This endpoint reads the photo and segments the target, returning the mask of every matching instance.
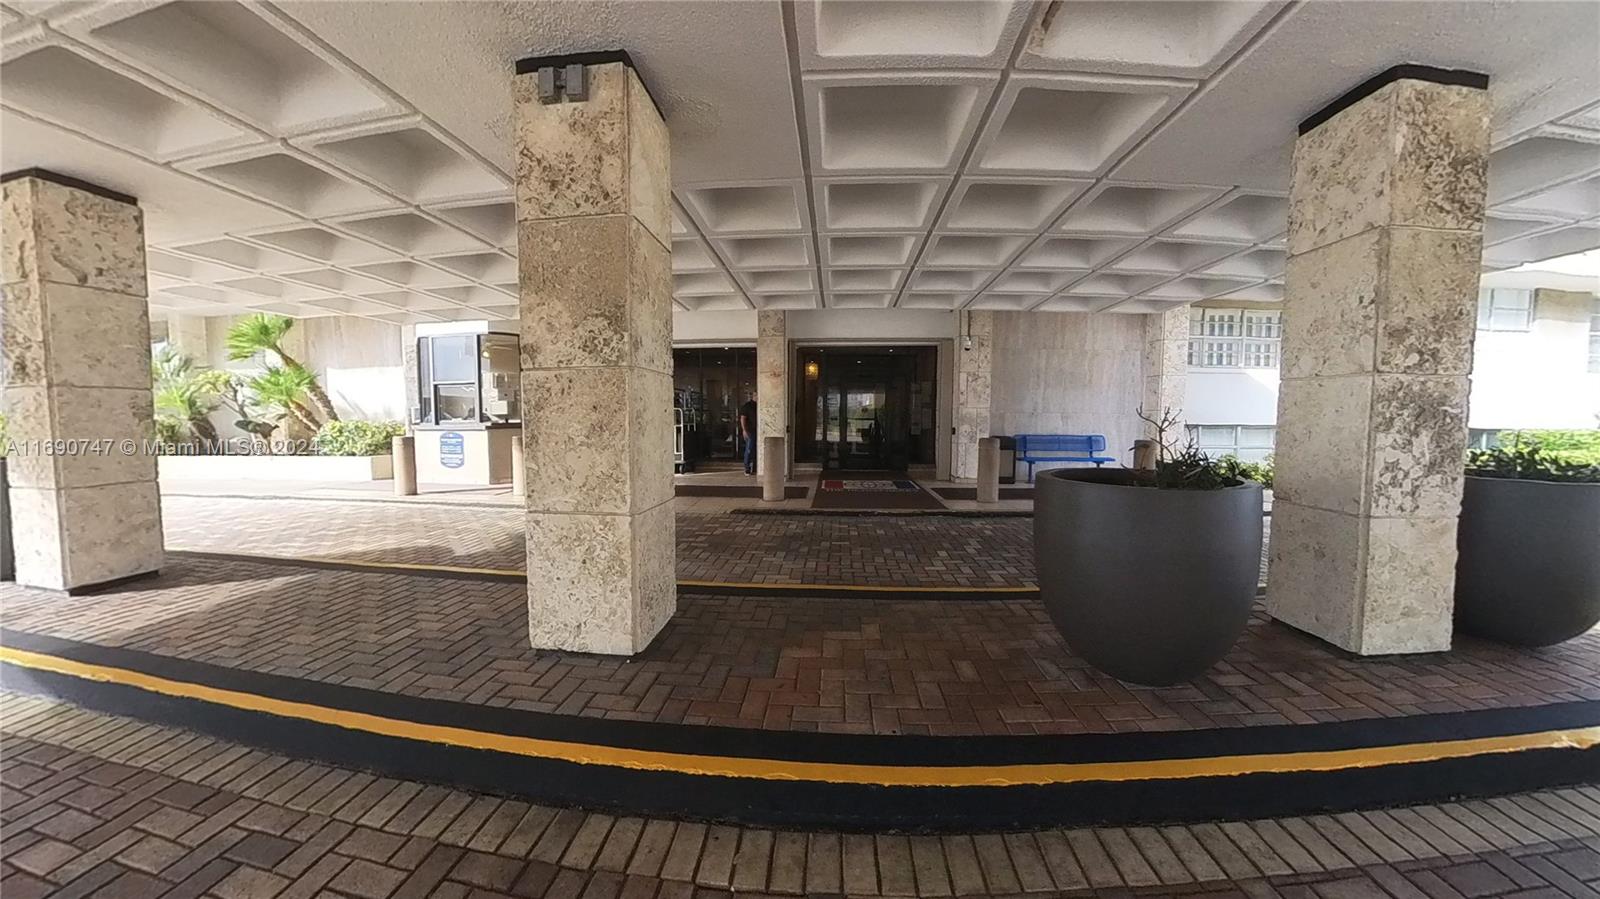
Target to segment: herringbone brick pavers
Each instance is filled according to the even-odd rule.
[[[316,777],[300,777],[306,765],[268,753],[250,753],[254,764],[199,773],[195,756],[226,756],[241,748],[36,697],[0,692],[0,892],[8,899],[53,897],[397,899],[401,897],[526,897],[530,899],[720,899],[768,896],[1195,896],[1407,899],[1500,896],[1590,897],[1600,885],[1600,788],[1589,786],[1382,812],[1207,824],[939,836],[792,832],[584,813],[316,766]],[[94,809],[84,812],[65,801],[90,786],[104,792]],[[253,768],[291,772],[286,779],[251,775]]]

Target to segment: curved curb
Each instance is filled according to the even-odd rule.
[[[1547,788],[1600,777],[1600,701],[1327,724],[1077,736],[929,737],[816,734],[583,718],[418,698],[241,670],[6,630],[0,655],[8,688],[51,695],[91,708],[173,725],[288,755],[553,804],[769,826],[930,832],[1094,824],[1129,824],[1290,815]]]

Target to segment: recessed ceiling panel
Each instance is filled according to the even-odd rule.
[[[819,180],[818,198],[824,227],[830,230],[853,231],[883,230],[906,231],[920,231],[927,228],[935,202],[942,189],[944,183],[927,180],[895,180],[873,181],[851,180]]]
[[[808,238],[796,237],[753,237],[722,240],[717,242],[727,263],[734,268],[767,268],[805,266],[812,263]]]
[[[1199,213],[1170,230],[1173,236],[1198,240],[1252,244],[1266,241],[1283,233],[1287,229],[1288,201],[1279,197],[1242,194],[1223,200]]]
[[[828,300],[830,307],[841,308],[887,308],[893,305],[895,295],[891,292],[834,292],[830,291]]]
[[[1122,256],[1108,267],[1113,271],[1139,273],[1170,274],[1185,273],[1210,264],[1235,251],[1233,247],[1212,244],[1154,240]]]
[[[902,266],[908,263],[915,244],[919,236],[907,235],[834,235],[826,237],[824,242],[828,264],[835,266]]]
[[[957,186],[944,216],[942,227],[953,230],[1038,231],[1054,220],[1063,208],[1089,186],[1089,181],[1064,181],[980,180],[963,179]]]
[[[431,131],[418,125],[404,124],[391,130],[361,128],[341,137],[318,137],[313,144],[315,150],[332,162],[356,174],[366,177],[411,202],[432,202],[504,192],[509,185],[503,178],[449,145]]]
[[[244,132],[198,108],[168,96],[73,51],[59,46],[46,46],[0,65],[0,76],[6,103],[156,161],[166,161],[238,144],[249,138]]]
[[[1058,229],[1075,233],[1145,236],[1162,228],[1217,196],[1219,191],[1194,188],[1118,185],[1106,185],[1073,206],[1062,219]]]
[[[408,255],[425,255],[485,248],[481,242],[459,231],[440,224],[413,212],[401,212],[339,221],[338,226],[380,245]]]
[[[186,86],[223,107],[279,135],[309,126],[348,121],[392,109],[356,76],[333,65],[254,12],[249,4],[200,0],[181,0],[155,7],[92,30],[92,37],[129,62],[155,71]]]
[[[936,235],[930,247],[924,254],[922,262],[926,265],[960,267],[996,267],[1004,265],[1027,240],[1023,236],[1000,235],[946,235]]]
[[[321,227],[309,226],[278,231],[254,234],[249,237],[253,241],[264,243],[309,258],[332,264],[346,264],[376,261],[390,255],[382,249],[365,242],[340,235]]]
[[[912,4],[898,0],[857,0],[853,2],[824,2],[798,3],[795,16],[803,66],[808,69],[902,67],[993,67],[1001,64],[1030,12],[1028,3],[1009,0],[974,2],[967,0],[924,0]]]
[[[1103,173],[1130,145],[1144,135],[1193,87],[1187,83],[1150,79],[1073,76],[1020,76],[1010,79],[977,150],[978,167],[986,172],[1018,174],[1040,172],[1095,175]]]
[[[817,76],[804,82],[812,106],[814,127],[810,131],[816,168],[830,172],[873,171],[948,171],[956,165],[977,122],[983,104],[994,87],[992,76],[957,76],[888,80],[883,76]]]
[[[1211,74],[1261,27],[1282,3],[1259,0],[1158,0],[1154,2],[1127,3],[1122,0],[1076,0],[1053,4],[1029,39],[1018,66],[1026,68],[1053,68],[1133,74],[1152,74],[1202,78]]]
[[[435,215],[472,233],[496,247],[503,248],[514,248],[517,243],[517,231],[513,202],[491,202],[444,207],[430,208]]]
[[[231,161],[197,164],[196,173],[262,200],[286,207],[302,215],[317,218],[393,206],[394,202],[381,195],[309,163],[297,156],[282,152],[270,152]]]
[[[761,185],[737,185],[705,187],[682,192],[696,212],[708,235],[800,231],[804,226],[799,199],[793,183]]]

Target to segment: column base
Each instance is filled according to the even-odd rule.
[[[527,570],[530,644],[535,648],[614,655],[632,655],[644,650],[676,612],[675,519],[671,500],[645,512],[629,515],[531,512],[527,514],[528,551]]]

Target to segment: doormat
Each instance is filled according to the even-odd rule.
[[[848,477],[824,476],[819,479],[818,489],[813,493],[811,508],[860,510],[877,509],[916,509],[941,510],[945,508],[939,499],[921,488],[915,481],[908,478],[882,477]]]

